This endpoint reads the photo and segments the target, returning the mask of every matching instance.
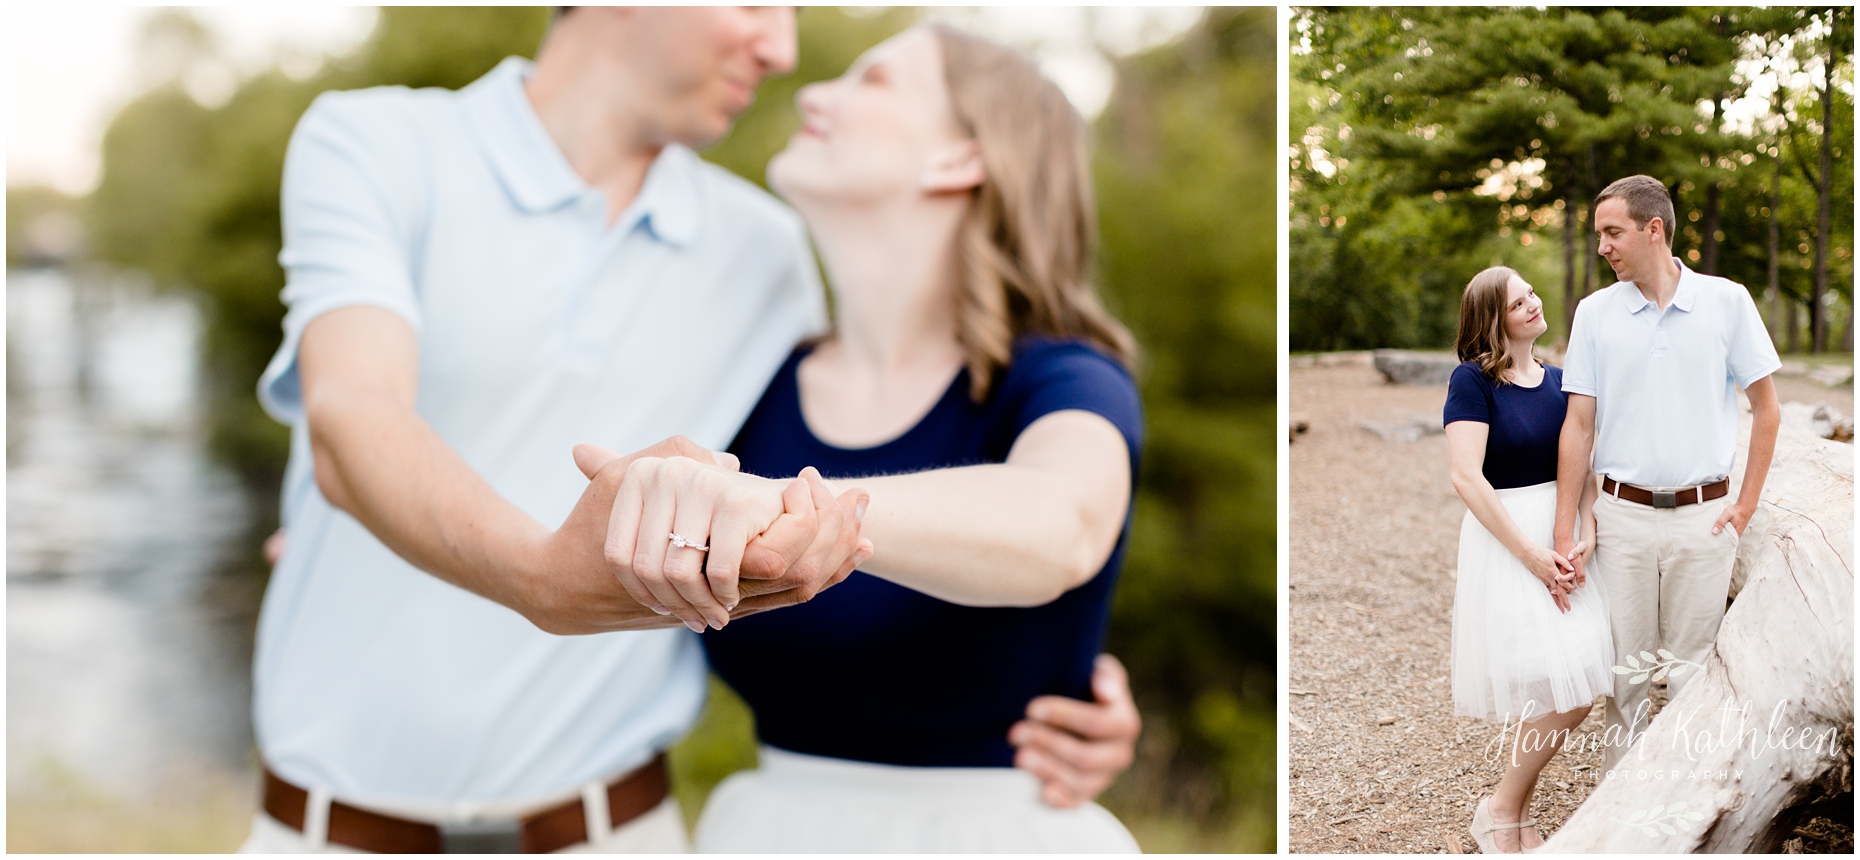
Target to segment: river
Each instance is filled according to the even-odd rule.
[[[7,272],[6,678],[8,847],[13,850],[225,848],[255,790],[249,709],[251,633],[265,574],[254,544],[254,506],[231,475],[213,464],[204,451],[197,350],[202,318],[187,298],[155,293],[133,278],[50,269]],[[85,809],[115,830],[103,843],[71,842],[67,830],[82,830]],[[191,823],[182,837],[169,832],[175,814],[233,816],[232,822]],[[161,838],[127,832],[152,826]],[[160,826],[133,824],[152,817],[164,820]]]

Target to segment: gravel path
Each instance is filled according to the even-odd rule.
[[[1449,674],[1451,619],[1458,531],[1465,508],[1447,481],[1445,438],[1436,432],[1401,442],[1408,421],[1438,422],[1446,387],[1385,385],[1362,353],[1295,357],[1290,376],[1291,417],[1310,426],[1290,447],[1290,844],[1293,852],[1476,852],[1468,828],[1474,804],[1503,773],[1499,727],[1452,714]],[[1595,787],[1600,752],[1567,749],[1543,771],[1532,812],[1545,836],[1560,826]],[[1826,389],[1805,380],[1778,380],[1782,400],[1820,400],[1852,415],[1853,388]],[[1598,706],[1577,732],[1600,734],[1602,709]],[[1381,427],[1388,440],[1365,426]]]

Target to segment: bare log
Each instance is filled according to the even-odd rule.
[[[1785,420],[1759,509],[1744,532],[1734,572],[1734,597],[1702,675],[1692,679],[1654,720],[1621,762],[1542,850],[1552,852],[1742,852],[1772,850],[1771,831],[1780,811],[1852,790],[1854,712],[1853,645],[1853,446],[1813,436],[1796,409]]]
[[[1413,385],[1445,385],[1460,361],[1451,354],[1421,352],[1393,349],[1379,349],[1374,352],[1373,363],[1376,370],[1382,374],[1389,383]]]

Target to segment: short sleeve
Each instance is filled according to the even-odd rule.
[[[1728,339],[1727,370],[1740,389],[1745,388],[1780,369],[1781,362],[1753,299],[1747,290],[1739,288],[1735,298],[1736,306],[1732,313],[1732,330]]]
[[[1443,411],[1443,425],[1461,421],[1471,421],[1488,424],[1492,422],[1490,401],[1488,393],[1489,387],[1477,362],[1465,362],[1455,368],[1449,379],[1447,399]]]
[[[1122,366],[1107,355],[1082,341],[1038,341],[1020,349],[1002,384],[1002,395],[1011,399],[1012,436],[1016,438],[1044,415],[1067,410],[1083,410],[1103,416],[1123,435],[1131,453],[1133,468],[1142,447],[1143,430],[1140,400],[1134,380]]]
[[[284,340],[259,380],[258,396],[267,413],[283,423],[295,423],[303,415],[296,354],[304,328],[321,314],[347,306],[372,305],[397,313],[418,332],[421,320],[413,284],[412,249],[420,228],[419,185],[421,174],[404,101],[393,90],[329,94],[318,98],[299,121],[286,153],[281,194],[283,248],[278,259],[286,271]]]
[[[1562,372],[1562,390],[1567,394],[1577,394],[1595,397],[1598,391],[1594,344],[1592,335],[1593,323],[1586,318],[1595,310],[1591,301],[1583,300],[1578,306],[1574,315]]]

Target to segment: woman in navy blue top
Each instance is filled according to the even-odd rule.
[[[1094,225],[1084,120],[1025,56],[943,25],[908,30],[865,54],[839,79],[804,86],[797,98],[804,125],[769,167],[770,186],[801,213],[819,250],[835,302],[834,333],[795,352],[773,379],[734,442],[738,474],[680,459],[634,461],[616,499],[609,555],[663,554],[663,575],[638,564],[652,597],[705,611],[705,648],[716,671],[752,708],[762,746],[760,768],[731,777],[712,794],[697,830],[699,851],[753,852],[1136,851],[1122,824],[1095,803],[1063,808],[1042,801],[1040,781],[1017,764],[1008,736],[1036,696],[1087,698],[1128,533],[1142,427],[1128,332],[1102,309],[1088,280]],[[856,572],[804,603],[749,617],[717,617],[748,590],[726,572],[751,539],[807,493],[869,493],[860,528],[872,546]]]
[[[1031,699],[1048,693],[1088,699],[1092,662],[1103,636],[1109,601],[1123,553],[1127,524],[1108,558],[1089,580],[1050,602],[1026,608],[961,605],[859,571],[803,605],[738,620],[703,637],[712,668],[753,706],[760,740],[784,750],[888,764],[933,767],[1012,767],[1015,754],[1006,736]],[[823,442],[808,429],[795,372],[810,350],[799,350],[783,367],[731,447],[745,472],[778,479],[814,465],[828,480],[1004,462],[1020,432],[1041,418],[1065,410],[1085,410],[1109,420],[1125,438],[1133,474],[1142,430],[1135,386],[1118,363],[1082,340],[1024,338],[991,397],[979,404],[970,397],[969,372],[962,369],[923,419],[893,440],[854,450]],[[809,674],[797,678],[779,672],[789,650],[811,654]]]
[[[1454,713],[1500,723],[1519,733],[1517,748],[1493,794],[1477,803],[1470,830],[1486,853],[1513,853],[1542,844],[1528,813],[1538,775],[1599,696],[1612,689],[1613,648],[1606,608],[1599,589],[1586,587],[1585,565],[1591,557],[1596,489],[1591,478],[1581,498],[1581,541],[1568,558],[1553,550],[1559,440],[1567,407],[1559,368],[1541,364],[1532,355],[1532,345],[1548,329],[1534,289],[1511,268],[1493,267],[1474,277],[1463,294],[1458,337],[1460,364],[1451,376],[1444,414],[1452,483],[1468,507],[1461,529],[1453,625],[1452,672]]]

